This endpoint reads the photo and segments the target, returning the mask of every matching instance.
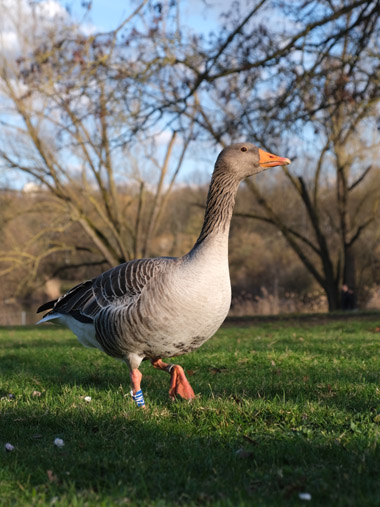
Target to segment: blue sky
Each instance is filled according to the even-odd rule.
[[[207,8],[204,0],[182,0],[180,7],[181,21],[196,29],[198,33],[201,31],[206,35],[211,31],[216,29],[218,25],[218,20],[220,13],[229,8],[232,3],[228,0],[207,0]],[[94,25],[94,31],[106,32],[115,28],[131,13],[136,9],[141,0],[126,1],[110,0],[93,0],[89,18],[87,21]],[[204,150],[199,150],[193,145],[184,161],[182,169],[177,182],[191,182],[195,181],[203,183],[208,180],[212,172],[215,159],[221,147],[211,146],[206,157]],[[83,14],[83,9],[80,0],[74,0],[69,3],[72,14],[78,21]],[[59,0],[62,5],[67,5],[67,1]],[[165,152],[162,152],[159,158],[163,158]],[[162,0],[163,4],[169,0]]]
[[[190,26],[196,27],[198,31],[202,31],[206,34],[217,26],[219,13],[230,6],[231,2],[224,0],[207,0],[207,8],[204,1],[200,0],[186,0],[181,2],[181,13],[182,21],[186,21]],[[108,31],[115,28],[119,24],[138,6],[140,2],[135,0],[131,1],[109,0],[93,0],[90,16],[90,20],[94,25],[96,30],[103,31]],[[74,16],[78,19],[83,10],[80,0],[73,0],[70,2],[63,0],[58,1],[64,6],[69,5]]]
[[[129,0],[125,1],[111,0],[93,0],[89,15],[84,19],[89,32],[106,32],[114,29],[135,10],[142,0]],[[181,0],[181,23],[184,22],[196,30],[207,34],[217,26],[219,13],[225,8],[229,6],[228,0],[207,0],[207,8],[203,0]],[[197,146],[192,146],[183,167],[178,181],[186,182],[201,179],[202,181],[207,181],[212,171],[214,161],[220,148],[213,146],[205,152]],[[82,0],[43,0],[42,4],[46,10],[48,19],[57,13],[57,4],[64,8],[68,7],[74,19],[78,22],[82,21],[85,11],[82,6]],[[16,36],[8,26],[5,34],[5,27],[0,23],[0,32],[2,31],[2,42],[7,41],[7,49],[16,47],[15,40]],[[10,185],[24,186],[25,181],[29,181],[30,177],[22,177],[16,181],[9,181]],[[10,11],[19,4],[15,0],[8,0]],[[21,0],[21,6],[25,7],[25,16],[29,15],[26,0]],[[165,148],[159,147],[158,155],[161,160],[165,154],[160,152]],[[164,4],[170,0],[161,0]],[[149,0],[155,3],[160,0]]]

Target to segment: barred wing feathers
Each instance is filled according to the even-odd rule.
[[[138,298],[148,281],[165,268],[175,258],[167,257],[161,257],[159,258],[133,260],[122,264],[105,272],[94,279],[86,281],[76,286],[71,289],[57,300],[42,305],[37,311],[37,313],[51,308],[53,309],[45,316],[58,313],[69,315],[82,322],[86,322],[91,323],[97,315],[102,309],[107,307],[128,305]]]

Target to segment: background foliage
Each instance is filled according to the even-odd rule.
[[[231,266],[235,312],[274,312],[292,310],[339,309],[343,283],[355,292],[359,305],[375,305],[379,273],[379,119],[379,27],[380,5],[379,0],[323,0],[284,2],[277,0],[251,0],[214,12],[218,27],[208,33],[188,24],[183,14],[187,1],[130,3],[130,14],[107,34],[85,27],[91,16],[91,3],[84,3],[80,22],[57,2],[2,1],[0,68],[0,163],[2,168],[0,204],[3,239],[0,260],[3,300],[16,305],[33,306],[48,296],[55,297],[70,284],[134,257],[185,254],[196,239],[201,226],[207,179],[219,149],[232,141],[247,139],[274,153],[293,159],[293,164],[248,181],[240,192],[231,234]],[[199,3],[200,8],[212,13],[212,7]]]

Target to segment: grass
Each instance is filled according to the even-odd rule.
[[[51,327],[0,328],[0,505],[108,506],[113,505],[251,505],[260,506],[305,505],[364,506],[380,505],[380,391],[379,320],[374,317],[343,320],[280,320],[230,325],[220,330],[217,335],[199,350],[180,359],[198,396],[194,403],[170,402],[168,398],[169,376],[142,363],[143,387],[148,409],[144,411],[135,407],[130,399],[127,367],[96,351],[83,348],[67,330]],[[53,443],[56,437],[64,439],[65,446],[59,449]],[[6,441],[16,446],[13,452],[4,452]],[[311,503],[299,498],[299,493],[310,493]],[[91,396],[91,402],[86,402],[83,396]]]

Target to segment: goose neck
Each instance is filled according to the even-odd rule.
[[[203,243],[206,239],[213,237],[223,237],[228,241],[229,230],[239,182],[235,176],[226,171],[216,169],[213,174],[208,193],[205,215],[201,232],[195,245],[196,247]]]

